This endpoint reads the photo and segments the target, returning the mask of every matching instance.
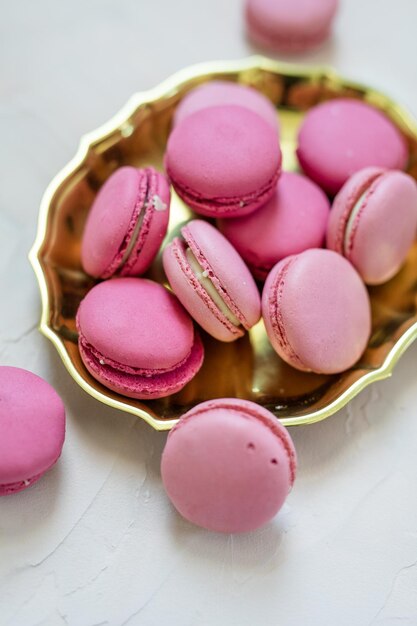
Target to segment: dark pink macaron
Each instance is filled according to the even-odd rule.
[[[169,138],[165,158],[166,171],[178,195],[199,214],[215,217],[230,217],[250,213],[266,202],[273,193],[281,170],[281,152],[279,147],[277,134],[261,116],[244,107],[232,105],[204,108],[190,115],[175,127]]]
[[[350,263],[341,256],[330,250],[315,249],[309,250],[280,261],[269,274],[263,290],[262,303],[263,316],[268,336],[275,350],[288,363],[299,370],[327,374],[338,373],[351,367],[358,361],[365,349],[371,333],[371,311],[368,293],[359,275]]]
[[[335,198],[328,227],[327,242],[328,247],[345,256],[354,266],[367,284],[373,285],[382,283],[394,276],[403,264],[417,233],[417,182],[410,176],[402,172],[377,168],[367,168],[355,174],[347,181]]]
[[[162,480],[168,495],[176,509],[189,521],[210,530],[227,533],[238,533],[252,531],[264,525],[274,517],[283,504],[294,483],[297,463],[295,449],[288,432],[268,410],[254,403],[242,400],[226,398],[205,402],[195,407],[185,414],[170,432],[162,458],[161,467]]]
[[[169,186],[165,176],[150,167],[139,169],[125,165],[114,172],[101,188],[90,210],[84,232],[81,253],[82,264],[85,271],[92,276],[99,278],[108,278],[116,274],[123,276],[139,275],[146,271],[157,254],[167,230],[169,218],[170,194]]]
[[[222,341],[232,341],[240,337],[260,319],[260,297],[255,283],[247,267],[237,252],[222,234],[207,222],[200,220],[193,220],[181,229],[181,237],[177,237],[165,249],[163,255],[164,268],[172,289],[191,315],[209,334]]]
[[[403,136],[390,120],[380,111],[366,103],[355,99],[333,99],[311,109],[306,115],[299,133],[297,155],[301,166],[306,174],[330,194],[336,194],[351,175],[367,166],[375,166],[391,169],[404,169],[408,159],[407,147]]]
[[[191,380],[201,367],[203,360],[203,346],[191,319],[175,296],[162,286],[149,280],[137,278],[117,278],[94,286],[81,303],[77,315],[77,326],[79,334],[79,348],[82,360],[91,375],[108,388],[128,397],[143,399],[160,398],[177,392]]]
[[[294,52],[303,52],[319,45],[329,36],[332,23],[338,7],[338,0],[246,0],[246,20],[249,37],[259,46],[273,51]]]
[[[276,263],[287,256],[301,252],[307,249],[321,247],[324,241],[329,214],[330,204],[324,192],[314,183],[305,177],[295,173],[283,172],[277,184],[276,192],[266,204],[250,215],[227,220],[219,220],[219,228],[240,254],[258,280],[265,280],[269,272]]]
[[[13,494],[23,490],[35,483],[55,464],[61,453],[65,436],[65,409],[61,399],[53,388],[43,379],[28,371],[14,367],[0,366],[0,496]]]

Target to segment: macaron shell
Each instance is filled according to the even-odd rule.
[[[177,125],[190,115],[202,109],[214,106],[229,105],[239,105],[245,107],[261,116],[271,127],[275,132],[279,132],[279,123],[277,111],[269,99],[254,88],[229,81],[211,81],[195,88],[186,95],[176,108],[174,115],[173,127]]]
[[[330,204],[324,192],[310,180],[296,173],[283,172],[277,184],[276,192],[266,204],[251,215],[227,220],[219,220],[219,228],[244,259],[257,279],[264,280],[272,267],[281,259],[309,248],[316,248],[323,245],[329,216]]]
[[[266,329],[271,342],[275,349],[282,358],[298,369],[327,374],[337,373],[347,369],[356,363],[364,351],[371,333],[371,315],[369,297],[362,281],[352,265],[341,256],[331,250],[309,250],[280,262],[271,272],[265,284],[262,303]]]
[[[170,199],[170,187],[164,175],[148,168],[148,176],[150,177],[147,204],[145,208],[145,215],[136,246],[131,255],[129,260],[121,270],[120,274],[123,276],[137,276],[143,274],[150,266],[161,246],[167,231],[169,219]]]
[[[0,494],[6,495],[25,488],[37,480],[54,465],[61,453],[65,435],[65,410],[61,399],[52,387],[45,381],[31,372],[18,368],[2,366],[0,370]]]
[[[271,416],[265,418],[265,410],[252,403],[234,399],[227,399],[204,403],[196,407],[183,417],[170,434],[162,457],[161,472],[165,488],[174,505],[185,518],[203,527],[220,532],[245,532],[256,529],[269,521],[281,507],[291,487],[295,474],[296,454],[287,432],[276,432],[270,424]]]
[[[117,278],[99,284],[92,288],[81,303],[77,316],[77,326],[82,339],[105,357],[119,364],[146,371],[173,369],[190,354],[194,341],[194,330],[192,321],[175,296],[159,284],[149,280],[137,278]]]
[[[411,177],[401,172],[388,172],[374,182],[354,223],[345,254],[349,261],[353,264],[367,284],[373,285],[380,284],[388,280],[397,273],[404,261],[417,233],[417,185]]]
[[[329,193],[336,194],[349,177],[357,171],[367,167],[374,166],[391,169],[404,169],[408,159],[407,147],[404,138],[390,120],[380,111],[363,102],[351,99],[334,99],[314,107],[307,113],[299,133],[297,154],[301,167],[307,175]]]
[[[281,167],[281,154],[276,133],[272,132],[270,126],[258,115],[243,107],[237,106],[224,106],[203,109],[191,115],[175,128],[169,137],[165,159],[166,170],[178,194],[199,213],[213,216],[246,214],[256,209],[272,195]]]
[[[172,243],[164,248],[163,261],[164,269],[171,287],[178,298],[196,322],[211,335],[220,341],[230,342],[244,335],[244,330],[233,325],[221,312],[201,285],[189,266],[185,253],[185,245],[178,239],[174,239]]]
[[[292,52],[302,51],[319,44],[328,36],[333,18],[338,7],[338,0],[290,0],[285,1],[268,0],[246,0],[246,18],[249,35],[256,43],[273,50],[280,50]]]

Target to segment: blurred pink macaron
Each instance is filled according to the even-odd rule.
[[[146,271],[157,254],[167,230],[169,218],[170,192],[168,183],[164,175],[149,167],[141,169],[125,165],[114,172],[101,188],[90,210],[84,230],[81,252],[81,259],[84,270],[92,276],[99,278],[108,278],[116,274],[123,276],[139,275]]]
[[[219,220],[218,224],[221,231],[233,245],[248,265],[254,276],[259,280],[265,280],[269,272],[276,263],[287,256],[299,253],[307,249],[321,247],[324,242],[330,207],[329,199],[317,185],[305,177],[295,173],[283,172],[277,184],[276,192],[266,204],[250,215],[227,220]]]
[[[402,172],[377,168],[367,168],[355,174],[347,181],[335,198],[328,227],[327,240],[328,247],[345,256],[354,266],[367,284],[374,285],[387,281],[396,274],[404,262],[417,234],[417,183],[412,177]]]
[[[237,252],[222,234],[207,222],[200,220],[193,220],[181,229],[181,236],[174,239],[165,249],[163,255],[163,265],[171,287],[179,299],[192,316],[209,334],[222,341],[230,342],[240,337],[260,319],[260,297],[255,283],[247,267]]]
[[[0,496],[9,495],[22,491],[36,482],[56,463],[61,453],[65,436],[65,409],[61,399],[56,392],[45,380],[26,370],[14,367],[0,366]]]
[[[353,99],[333,99],[312,108],[306,115],[299,132],[297,154],[301,167],[308,176],[330,194],[336,194],[349,177],[359,170],[369,166],[375,166],[390,169],[404,169],[408,159],[407,147],[403,136],[390,120],[380,111],[366,103]]]
[[[182,122],[186,117],[199,110],[213,106],[230,105],[239,105],[251,110],[259,115],[268,123],[275,132],[279,132],[279,123],[277,111],[271,101],[261,93],[255,89],[249,86],[229,81],[217,80],[213,80],[197,87],[190,91],[181,101],[177,107],[174,114],[173,125],[175,126]]]
[[[131,398],[148,399],[164,397],[180,390],[191,380],[201,367],[203,360],[203,346],[191,319],[175,296],[161,285],[150,280],[138,278],[115,278],[95,285],[80,304],[76,319],[79,336],[79,347],[81,358],[91,375],[109,389]]]
[[[170,432],[162,457],[161,468],[162,480],[168,496],[175,507],[183,517],[195,524],[210,530],[226,533],[238,533],[252,531],[264,525],[274,517],[282,506],[294,482],[296,470],[296,452],[288,432],[279,422],[276,417],[264,408],[252,402],[227,398],[205,402],[195,407],[185,414]]]
[[[265,284],[262,297],[262,310],[267,333],[272,345],[281,358],[297,369],[325,374],[339,373],[351,367],[359,360],[365,349],[371,333],[371,311],[368,293],[359,275],[348,261],[333,251],[317,249],[307,251],[280,261],[270,273]]]
[[[319,45],[326,40],[330,33],[332,23],[339,4],[338,0],[246,0],[246,21],[248,34],[254,43],[268,50],[299,53]]]
[[[281,171],[281,155],[277,134],[262,117],[245,107],[233,105],[226,105],[202,109],[190,115],[174,128],[169,138],[165,158],[166,171],[178,195],[196,212],[203,215],[215,217],[231,217],[250,213],[266,202],[274,192],[276,183]]]

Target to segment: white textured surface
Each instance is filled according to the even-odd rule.
[[[68,436],[61,462],[41,482],[25,493],[0,500],[0,624],[13,626],[56,625],[226,626],[230,625],[303,626],[417,625],[417,407],[417,345],[411,348],[399,364],[392,379],[365,391],[345,410],[322,424],[292,430],[300,459],[299,478],[284,510],[273,523],[261,531],[244,536],[217,536],[190,526],[175,515],[164,497],[159,474],[159,459],[166,438],[131,417],[98,405],[70,380],[53,347],[36,330],[40,309],[37,285],[25,256],[33,240],[40,196],[52,176],[73,156],[80,136],[108,119],[135,90],[150,88],[179,68],[198,61],[244,57],[252,51],[242,35],[240,0],[88,0],[59,1],[0,0],[0,294],[0,362],[29,368],[49,380],[61,394],[68,408]],[[382,88],[417,114],[417,4],[415,0],[344,0],[332,43],[306,59],[310,63],[328,61],[346,75]]]

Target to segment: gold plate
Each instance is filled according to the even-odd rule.
[[[53,342],[70,374],[80,386],[99,401],[142,418],[157,430],[169,430],[180,415],[196,403],[216,397],[237,397],[250,399],[270,409],[286,426],[311,423],[327,418],[341,408],[367,385],[390,375],[396,362],[417,336],[417,244],[411,249],[406,265],[394,279],[382,286],[370,289],[373,315],[373,333],[366,352],[355,367],[339,375],[327,376],[298,372],[284,363],[270,347],[262,321],[245,337],[231,344],[220,343],[204,334],[206,357],[201,371],[181,392],[170,397],[145,403],[127,398],[109,391],[92,378],[83,366],[78,352],[75,314],[80,301],[94,283],[83,271],[80,264],[80,245],[85,219],[97,190],[117,167],[128,164],[139,166],[152,164],[160,168],[174,109],[185,93],[197,85],[215,78],[229,80],[253,86],[271,99],[278,109],[282,126],[281,141],[285,169],[297,169],[295,153],[297,131],[305,111],[321,101],[342,96],[361,99],[381,109],[391,118],[407,139],[410,156],[409,173],[417,179],[417,124],[407,112],[384,95],[369,88],[345,80],[328,68],[295,66],[272,61],[260,56],[241,61],[205,64],[181,71],[153,90],[134,95],[120,112],[105,125],[82,138],[76,157],[50,182],[41,203],[37,238],[29,256],[38,280],[42,298],[41,332]],[[191,214],[174,194],[170,223],[170,233]],[[148,275],[160,281],[164,280],[159,257]]]

